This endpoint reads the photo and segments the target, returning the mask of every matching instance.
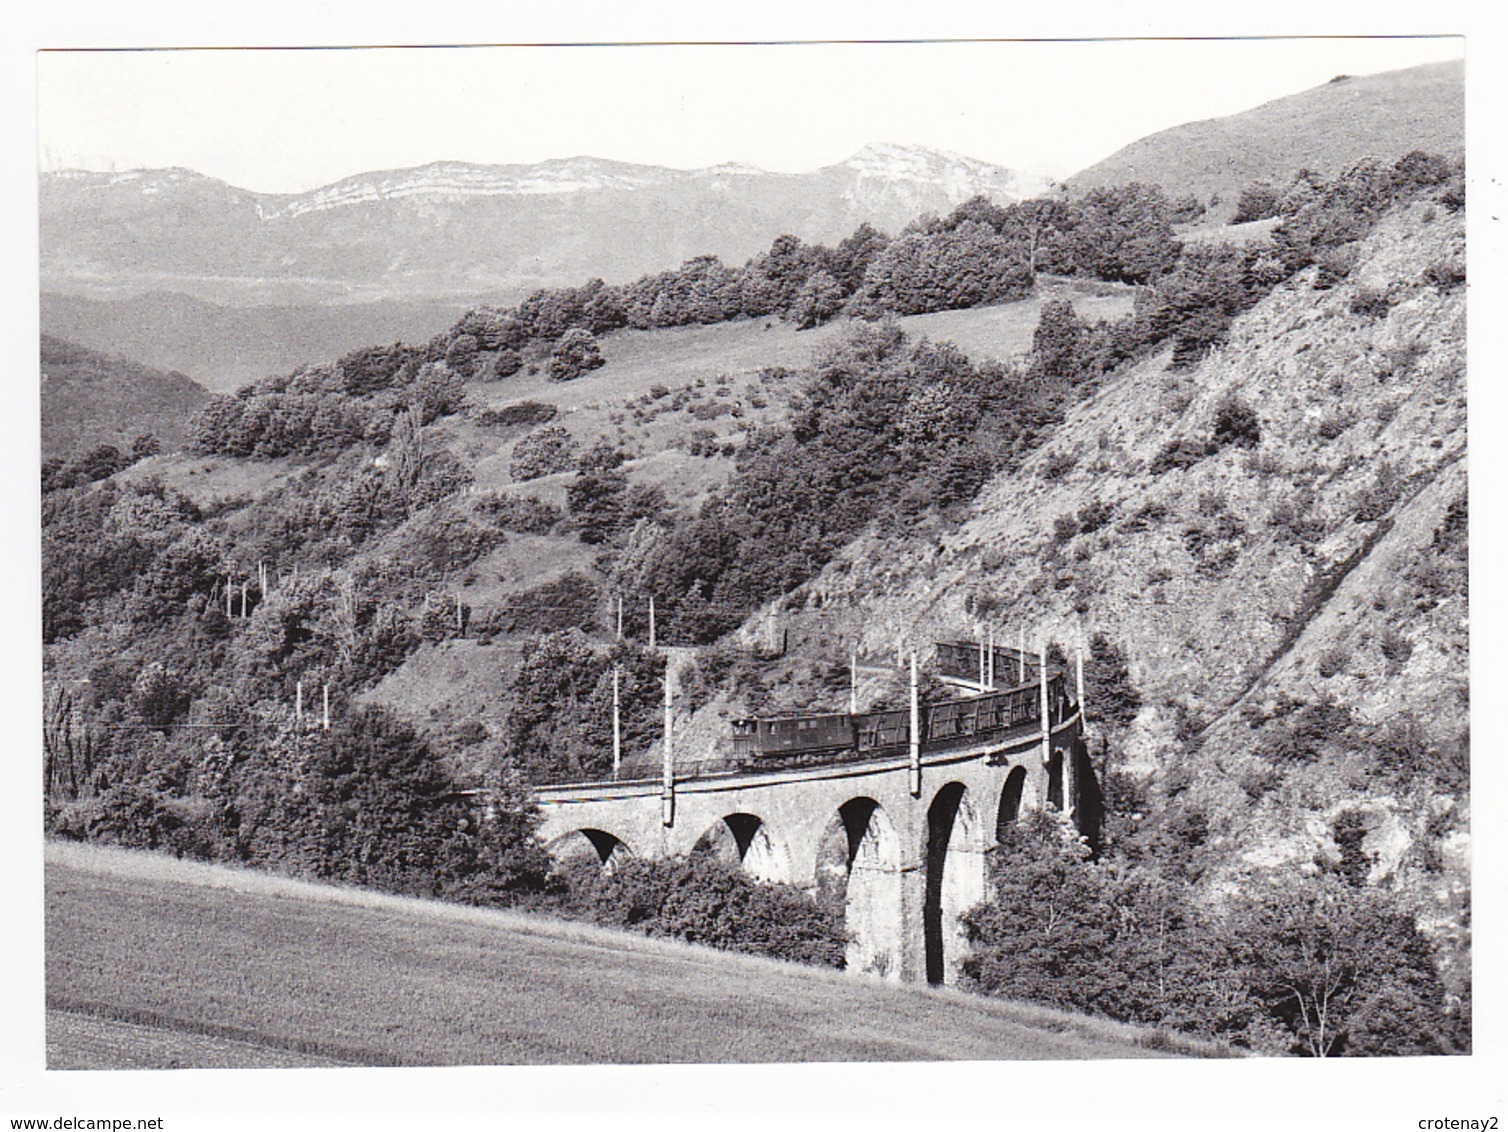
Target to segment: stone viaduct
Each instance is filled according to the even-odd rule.
[[[715,853],[761,880],[794,884],[844,907],[848,970],[895,980],[953,983],[967,950],[960,915],[987,894],[986,851],[996,844],[999,830],[1029,808],[1053,809],[1091,838],[1097,834],[1099,791],[1082,737],[1082,705],[1064,691],[1043,727],[1040,716],[1001,731],[916,745],[921,749],[793,766],[698,772],[694,764],[661,779],[578,784],[540,789],[535,793],[543,818],[540,834],[558,857],[593,852],[606,868],[624,855],[660,859],[699,851]]]

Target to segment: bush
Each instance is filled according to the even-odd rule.
[[[551,381],[564,381],[573,380],[605,364],[595,337],[590,331],[578,327],[568,330],[556,344],[552,352],[548,369],[548,375]]]
[[[521,356],[517,351],[510,349],[503,349],[498,352],[494,359],[492,370],[495,377],[499,379],[504,379],[512,376],[521,370],[524,364]]]
[[[1384,462],[1369,485],[1357,493],[1353,505],[1354,518],[1359,522],[1375,522],[1385,517],[1401,496],[1406,485],[1391,463]]]
[[[1316,667],[1320,676],[1327,679],[1331,678],[1345,671],[1351,659],[1350,654],[1343,646],[1331,646],[1321,651],[1316,658]]]
[[[1316,290],[1329,289],[1344,281],[1355,267],[1360,256],[1356,242],[1350,242],[1323,250],[1317,259],[1318,269],[1314,284]]]
[[[1190,468],[1212,454],[1213,450],[1208,445],[1189,438],[1181,438],[1169,442],[1154,461],[1150,469],[1151,474],[1157,475],[1176,470]]]
[[[1260,758],[1274,764],[1314,762],[1318,759],[1327,745],[1342,740],[1353,731],[1355,720],[1345,706],[1327,702],[1304,704],[1286,698],[1276,705],[1253,752]],[[1343,664],[1349,656],[1329,658]]]
[[[1396,625],[1387,625],[1379,638],[1380,651],[1395,671],[1403,665],[1412,656],[1413,644]]]
[[[1239,196],[1235,212],[1232,217],[1232,223],[1238,224],[1270,218],[1279,214],[1278,205],[1280,193],[1273,185],[1259,182],[1244,189]]]
[[[1058,449],[1049,453],[1044,459],[1042,464],[1041,475],[1044,480],[1051,482],[1060,479],[1076,466],[1078,459],[1077,453],[1067,449]]]
[[[730,951],[763,955],[792,962],[838,968],[843,967],[846,942],[839,911],[825,908],[795,888],[786,885],[757,883],[749,876],[706,853],[694,853],[687,857],[667,860],[630,859],[616,864],[610,872],[596,869],[576,873],[572,880],[572,903],[578,911],[598,923],[638,931],[651,936],[678,938]]]
[[[1463,285],[1466,281],[1466,269],[1464,263],[1457,259],[1442,260],[1433,261],[1424,271],[1424,281],[1443,294]]]
[[[559,508],[545,501],[529,496],[493,495],[482,499],[476,506],[477,513],[503,530],[517,533],[534,534],[548,533],[565,516]]]
[[[1080,533],[1088,534],[1100,529],[1104,526],[1114,517],[1115,505],[1096,499],[1082,507],[1077,514],[1077,525]]]
[[[485,427],[529,426],[548,423],[559,414],[555,406],[533,401],[522,401],[499,407],[488,407],[477,414],[475,420],[478,425]]]
[[[562,426],[548,426],[524,437],[515,447],[510,464],[510,474],[519,482],[572,470],[575,466],[577,443]]]
[[[1260,422],[1254,409],[1231,393],[1221,401],[1216,409],[1213,424],[1213,443],[1215,447],[1235,446],[1246,448],[1256,447],[1260,443],[1261,435]]]
[[[1334,440],[1341,436],[1355,424],[1357,419],[1354,413],[1347,409],[1336,409],[1329,412],[1324,416],[1316,427],[1316,431],[1319,437],[1325,440]]]
[[[1349,304],[1350,312],[1365,318],[1376,319],[1385,317],[1391,308],[1392,303],[1387,294],[1372,288],[1363,286],[1357,288]]]
[[[1397,378],[1406,378],[1412,374],[1418,362],[1427,352],[1427,347],[1419,341],[1410,341],[1384,351],[1383,361],[1375,372],[1379,382]]]

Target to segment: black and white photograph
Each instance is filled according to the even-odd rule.
[[[939,1062],[965,1062],[1006,1113],[1093,1111],[1097,1080],[1229,1082],[1261,1112],[1264,1075],[1323,1057],[1334,1082],[1440,1073],[1379,1127],[1496,1127],[1472,1067],[1501,1044],[1473,1013],[1473,773],[1468,547],[1468,211],[1481,179],[1466,156],[1498,111],[1466,96],[1474,42],[1462,24],[1375,31],[1025,35],[1005,17],[950,35],[512,34],[505,18],[427,39],[108,40],[52,22],[32,49],[35,118],[21,328],[39,377],[9,428],[25,561],[11,675],[36,693],[14,721],[18,898],[33,905],[22,984],[31,1088],[0,1099],[20,1114],[68,1116],[67,1090],[102,1098],[78,1115],[159,1117],[180,1083],[199,1089],[186,1110],[258,1112],[282,1086],[401,1098],[437,1068],[481,1067],[584,1110],[614,1104],[569,1079],[650,1090],[694,1071],[858,1074],[849,1101],[809,1080],[823,1108],[926,1107],[884,1090]],[[394,1105],[447,1109],[435,1085]],[[669,1086],[633,1106],[685,1104]]]

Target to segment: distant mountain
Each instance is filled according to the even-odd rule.
[[[1391,161],[1417,148],[1453,156],[1464,152],[1464,66],[1459,60],[1360,77],[1339,76],[1324,85],[1231,116],[1186,124],[1145,137],[1067,180],[1073,193],[1134,180],[1158,184],[1171,196],[1194,195],[1204,204],[1216,193],[1229,205],[1246,186],[1265,179],[1284,181],[1305,167],[1330,177],[1368,156]]]
[[[736,164],[686,171],[579,157],[526,166],[489,166],[444,162],[413,169],[362,174],[304,194],[255,194],[181,168],[120,173],[60,172],[41,176],[40,199],[43,290],[101,298],[148,291],[174,291],[213,301],[280,304],[355,297],[514,300],[533,287],[579,283],[595,276],[619,282],[708,253],[739,264],[786,232],[810,241],[837,241],[864,221],[891,232],[928,210],[942,212],[979,193],[1005,203],[1043,191],[1049,179],[930,149],[876,144],[840,163],[805,174],[775,174]]]
[[[208,395],[206,390],[181,373],[160,371],[120,357],[108,356],[44,334],[40,340],[41,384],[41,449],[43,457],[69,458],[101,444],[111,444],[126,452],[137,437],[149,434],[156,437],[167,451],[184,448],[189,420]]]

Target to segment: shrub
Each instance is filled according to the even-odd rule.
[[[1168,517],[1169,510],[1166,504],[1160,500],[1148,500],[1125,522],[1125,531],[1130,532],[1146,530],[1160,523]]]
[[[1402,666],[1411,656],[1413,649],[1412,643],[1396,625],[1389,625],[1384,628],[1379,640],[1379,647],[1384,657],[1394,670]]]
[[[1110,521],[1114,514],[1115,509],[1113,505],[1098,499],[1095,499],[1080,509],[1077,515],[1077,524],[1080,532],[1087,534],[1102,528]]]
[[[1443,294],[1463,285],[1466,281],[1466,270],[1464,262],[1458,259],[1443,259],[1432,262],[1424,271],[1424,281]]]
[[[1385,317],[1393,304],[1386,293],[1369,287],[1362,286],[1357,288],[1350,301],[1349,308],[1351,312],[1365,318],[1376,319]]]
[[[1272,718],[1265,726],[1254,753],[1264,760],[1277,764],[1312,762],[1318,759],[1325,745],[1350,734],[1355,722],[1349,710],[1343,706],[1328,702],[1305,704],[1285,698],[1275,707]]]
[[[545,583],[512,599],[508,605],[509,614],[506,627],[510,632],[535,635],[573,629],[591,630],[597,627],[601,595],[595,582],[580,571],[573,571],[552,582]]]
[[[1427,352],[1427,348],[1422,342],[1410,341],[1388,349],[1384,353],[1383,361],[1375,373],[1380,382],[1395,378],[1406,378],[1412,374],[1418,362]]]
[[[510,473],[517,482],[568,471],[574,468],[577,443],[562,426],[547,426],[523,438],[515,447],[510,464]]]
[[[1353,426],[1357,419],[1354,413],[1347,409],[1335,409],[1325,415],[1316,427],[1317,435],[1326,440],[1333,440],[1338,438]]]
[[[1316,659],[1316,667],[1321,677],[1328,679],[1337,675],[1344,671],[1350,662],[1350,654],[1343,646],[1332,646],[1326,648],[1319,653]]]
[[[1238,224],[1265,219],[1278,215],[1278,203],[1281,195],[1275,187],[1267,183],[1256,183],[1244,189],[1239,196],[1235,212],[1232,217],[1232,223]]]
[[[1316,290],[1330,289],[1347,278],[1358,262],[1359,252],[1355,242],[1349,242],[1323,250],[1317,258],[1318,268],[1314,284]]]
[[[1464,176],[1456,175],[1446,186],[1439,195],[1438,201],[1451,212],[1456,213],[1464,209],[1466,197],[1466,188]]]
[[[1051,452],[1044,458],[1041,473],[1043,479],[1050,482],[1060,479],[1076,466],[1078,457],[1073,451],[1065,449],[1058,449]]]
[[[1353,515],[1358,522],[1374,522],[1384,518],[1403,493],[1405,483],[1391,463],[1384,462],[1377,472],[1372,482],[1358,493],[1353,504]]]
[[[559,508],[545,501],[529,496],[491,495],[478,502],[476,510],[499,528],[517,533],[538,534],[548,533],[565,515]]]
[[[510,349],[504,349],[497,352],[493,362],[493,374],[496,378],[504,379],[512,376],[521,370],[524,364],[523,359],[517,351]]]
[[[571,902],[578,911],[598,923],[635,930],[651,936],[678,938],[730,951],[763,955],[792,962],[842,968],[846,946],[840,911],[824,907],[790,885],[758,883],[739,869],[723,863],[708,853],[696,852],[686,857],[667,860],[627,859],[608,871],[591,868],[573,874]]]
[[[1232,445],[1245,448],[1255,447],[1260,443],[1261,435],[1260,422],[1255,410],[1233,394],[1229,394],[1216,407],[1213,424],[1213,445],[1218,448]]]
[[[1194,466],[1211,454],[1213,450],[1207,444],[1188,438],[1179,438],[1168,443],[1152,464],[1150,470],[1151,474],[1157,475]]]
[[[573,380],[605,364],[595,337],[590,331],[577,327],[567,331],[556,344],[551,354],[547,375],[553,381],[564,381]]]

